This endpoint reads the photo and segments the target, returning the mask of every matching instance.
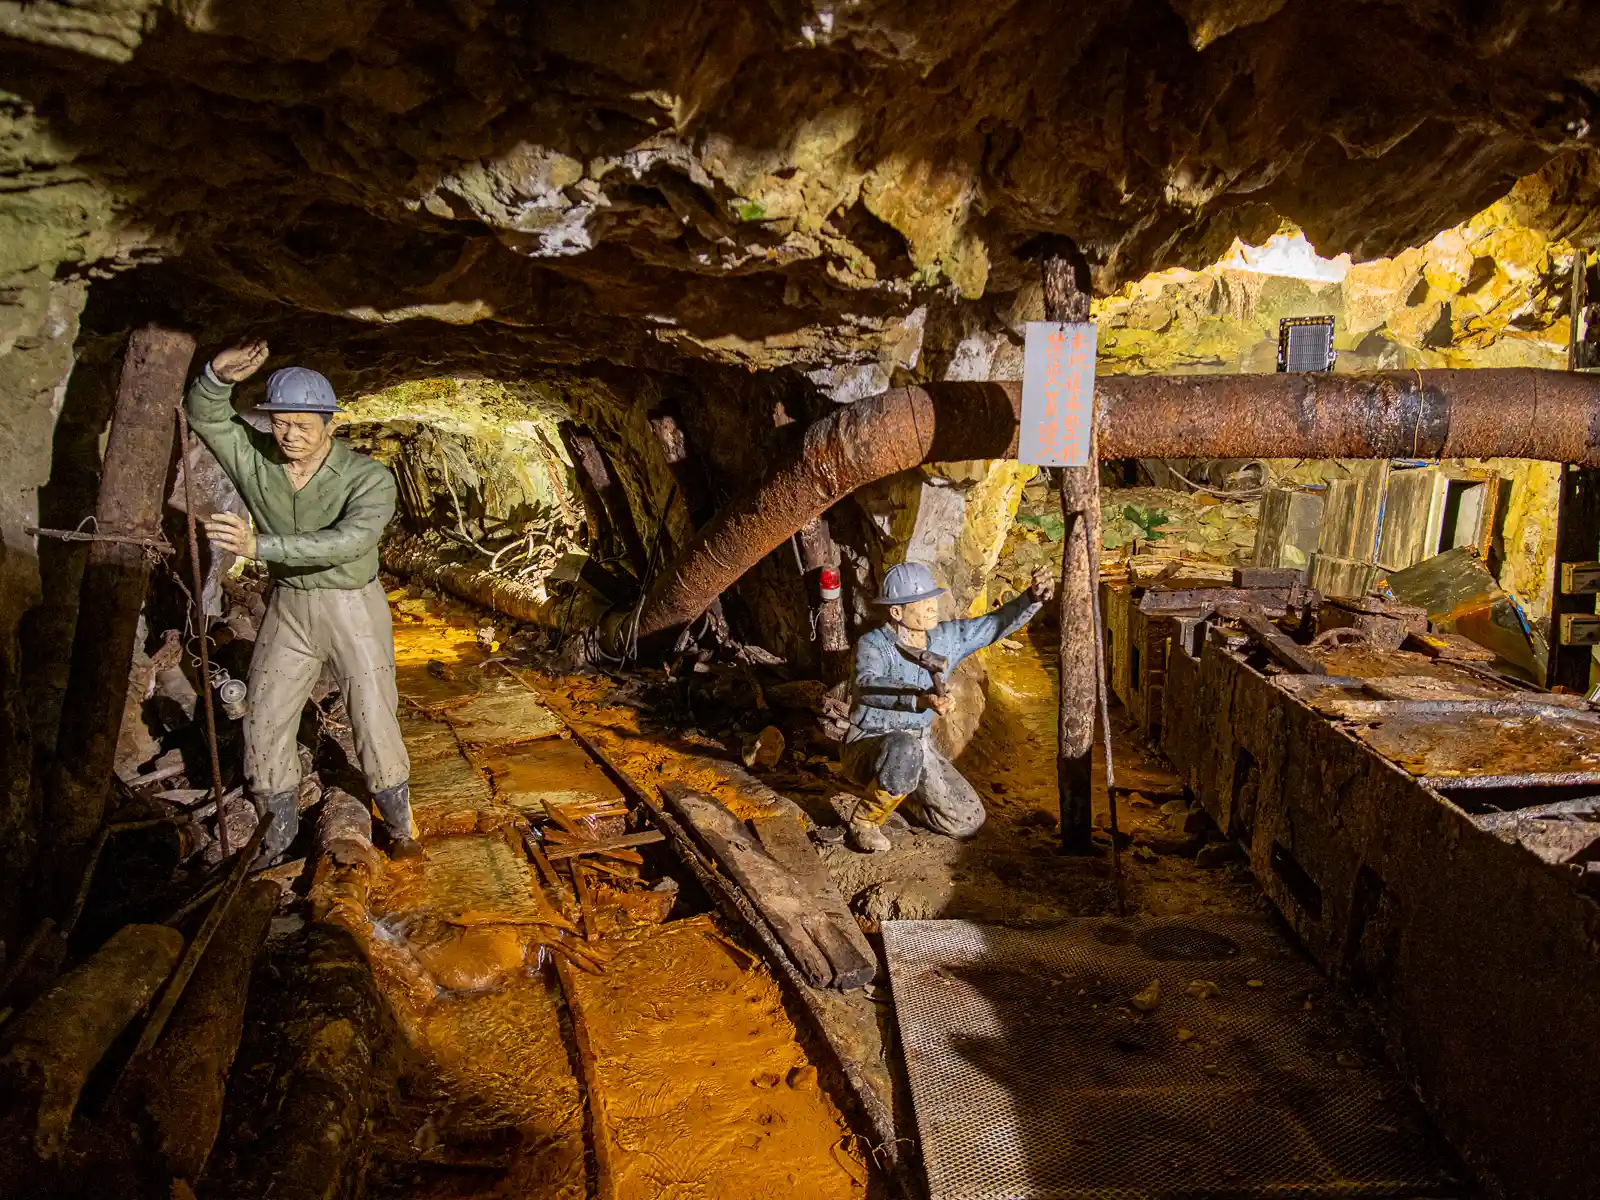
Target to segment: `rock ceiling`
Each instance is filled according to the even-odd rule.
[[[460,345],[537,359],[660,363],[686,355],[751,366],[818,369],[914,359],[922,330],[1025,290],[1034,277],[1025,255],[1040,233],[1069,235],[1085,251],[1103,295],[1158,269],[1214,262],[1238,236],[1258,242],[1288,219],[1323,251],[1370,259],[1423,243],[1517,188],[1517,218],[1554,235],[1588,239],[1600,171],[1589,151],[1600,90],[1600,25],[1580,0],[993,0],[989,3],[789,0],[548,0],[0,0],[0,281],[103,272],[162,259],[145,277],[175,306],[225,325],[294,317],[303,336],[362,337],[362,327],[421,345],[449,326],[476,325]]]

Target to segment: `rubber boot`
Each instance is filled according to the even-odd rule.
[[[389,854],[392,859],[403,859],[416,857],[423,852],[415,836],[415,829],[410,806],[408,781],[394,786],[374,793],[374,800],[383,818],[390,840]]]
[[[890,793],[874,780],[867,796],[858,801],[849,824],[849,841],[853,848],[864,853],[876,853],[886,851],[892,846],[882,827],[904,799],[904,795]]]
[[[252,798],[260,820],[272,822],[259,845],[257,856],[252,865],[252,870],[270,866],[278,861],[293,841],[299,830],[298,789],[270,795],[264,798]]]

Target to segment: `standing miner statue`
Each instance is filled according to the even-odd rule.
[[[845,772],[853,781],[870,789],[858,803],[849,824],[850,841],[857,850],[874,853],[891,847],[881,826],[909,796],[908,817],[935,832],[960,839],[974,835],[987,817],[980,797],[952,763],[932,747],[930,732],[936,714],[950,713],[955,699],[945,693],[945,681],[962,659],[1025,626],[1054,594],[1055,581],[1047,567],[1036,570],[1029,589],[998,609],[977,618],[939,622],[938,597],[944,594],[926,564],[907,562],[889,568],[876,603],[886,607],[890,622],[862,635],[855,649],[850,722],[842,754]]]
[[[265,341],[220,351],[189,389],[186,404],[190,424],[236,485],[255,523],[225,512],[205,519],[206,534],[222,549],[266,563],[274,586],[252,659],[248,683],[250,705],[244,728],[246,778],[257,812],[273,823],[261,842],[259,864],[281,857],[297,833],[300,768],[296,739],[301,714],[325,664],[329,665],[348,709],[359,764],[390,834],[392,856],[418,855],[409,803],[409,758],[400,734],[392,622],[379,576],[378,541],[396,506],[396,486],[389,469],[332,438],[332,416],[340,409],[328,379],[304,367],[288,367],[270,374],[261,411],[271,416],[271,435],[260,433],[236,414],[229,400],[234,386],[257,371],[269,355]]]

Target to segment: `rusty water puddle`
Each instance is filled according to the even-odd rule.
[[[825,1197],[865,1195],[868,1176],[850,1131],[819,1088],[818,1073],[795,1038],[777,983],[749,954],[727,940],[710,917],[701,916],[663,926],[654,935],[624,943],[605,975],[575,977],[576,1004],[598,1135],[597,1149],[618,1197]]]
[[[388,863],[369,894],[369,958],[410,1048],[399,1095],[377,1133],[369,1190],[374,1196],[523,1198],[794,1195],[832,1198],[866,1195],[867,1171],[843,1117],[823,1091],[765,963],[736,946],[710,916],[662,923],[672,897],[600,873],[592,877],[591,943],[580,936],[571,892],[545,887],[522,847],[520,825],[542,817],[546,804],[620,797],[615,787],[527,688],[475,669],[489,656],[462,615],[414,606],[395,621],[399,688],[407,703],[401,726],[413,758],[414,813],[427,851],[422,859]]]

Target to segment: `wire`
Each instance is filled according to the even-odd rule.
[[[1213,488],[1193,481],[1168,463],[1165,464],[1168,471],[1194,490],[1221,498],[1245,500],[1261,498],[1269,488],[1266,484],[1256,488],[1230,490]]]
[[[1120,861],[1118,812],[1114,784],[1114,768],[1104,647],[1099,596],[1099,568],[1097,539],[1086,536],[1084,540],[1088,582],[1090,590],[1092,628],[1095,653],[1097,700],[1104,741],[1104,763],[1113,866],[1118,916],[1126,916],[1126,892]],[[1090,456],[1091,464],[1098,473],[1098,450],[1096,437],[1091,441]],[[1098,506],[1097,494],[1093,502]]]

